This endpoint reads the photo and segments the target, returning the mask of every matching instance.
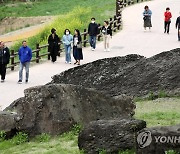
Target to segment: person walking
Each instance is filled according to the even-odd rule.
[[[51,56],[51,61],[54,63],[57,59],[58,53],[60,49],[59,44],[58,44],[60,41],[60,39],[56,33],[56,31],[53,27],[51,30],[51,33],[48,38],[48,45],[49,43],[48,50],[49,54],[50,52],[50,57],[48,57],[49,60]]]
[[[166,9],[166,12],[164,12],[164,18],[165,16],[164,23],[164,33],[168,32],[166,33],[169,34],[170,25],[172,16],[172,15],[170,11],[170,9],[168,6]]]
[[[178,18],[177,16],[176,23],[176,29],[178,29],[178,41],[180,41],[180,15]]]
[[[20,63],[19,78],[18,83],[22,83],[23,75],[23,68],[25,67],[26,74],[26,78],[25,82],[28,83],[29,75],[29,69],[30,63],[32,56],[32,52],[31,48],[30,48],[27,46],[27,42],[24,40],[22,43],[22,48],[21,46],[18,52]]]
[[[104,21],[104,26],[102,27],[102,31],[104,43],[104,51],[110,51],[109,42],[110,44],[110,38],[112,38],[112,31],[111,26],[110,26],[108,21]]]
[[[92,19],[91,17],[91,22],[88,27],[89,41],[91,48],[92,51],[94,51],[96,47],[96,37],[98,33],[98,26],[95,21],[95,20],[94,16]]]
[[[73,35],[72,37],[71,33],[69,29],[65,29],[64,34],[62,40],[63,43],[65,48],[65,63],[67,63],[71,64],[71,45],[73,42]]]
[[[81,32],[77,29],[75,29],[75,33],[73,37],[73,56],[76,61],[74,64],[80,65],[80,60],[84,59],[83,58],[82,49],[82,39],[80,33]]]
[[[9,49],[6,47],[5,46],[4,42],[0,42],[0,68],[1,82],[4,82],[5,81],[6,71],[7,64],[9,63],[10,56]]]
[[[146,32],[146,29],[148,26],[150,31],[152,26],[151,20],[152,12],[147,5],[144,7],[143,17],[144,16],[143,18],[144,22],[144,29]]]

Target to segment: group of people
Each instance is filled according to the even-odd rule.
[[[81,35],[79,30],[77,29],[74,30],[74,34],[72,35],[70,30],[65,28],[64,33],[64,34],[61,41],[64,45],[65,53],[65,63],[70,64],[71,64],[71,50],[73,50],[73,56],[75,60],[74,64],[80,65],[80,61],[83,59],[82,44],[82,40]],[[96,48],[96,43],[97,35],[101,34],[103,35],[104,45],[104,51],[110,51],[110,45],[109,47],[110,39],[111,37],[112,39],[112,31],[111,26],[110,26],[108,21],[104,21],[104,24],[100,31],[97,22],[96,24],[95,17],[91,18],[91,22],[88,27],[89,41],[90,47],[93,52]],[[19,74],[19,78],[18,83],[22,83],[23,77],[23,69],[24,67],[26,72],[25,77],[25,83],[28,83],[29,75],[29,69],[30,63],[32,56],[32,52],[31,48],[27,46],[26,40],[22,41],[22,46],[20,47],[18,52],[20,64]],[[56,33],[56,29],[52,28],[51,33],[48,38],[48,50],[50,54],[48,58],[54,63],[57,59],[58,54],[59,56],[60,45],[59,47],[60,40],[59,36]],[[0,68],[1,82],[5,82],[6,70],[7,64],[9,64],[10,56],[9,49],[5,45],[5,43],[1,41],[0,44]],[[145,32],[147,27],[151,29],[152,25],[151,20],[152,12],[147,5],[146,7],[145,5],[143,14],[144,26]],[[165,12],[164,13],[164,33],[168,33],[169,35],[170,26],[172,15],[169,7],[167,7]],[[178,39],[180,42],[180,16],[179,16],[176,21],[175,25],[178,30]]]
[[[150,29],[148,30],[150,30],[152,26],[151,20],[152,12],[149,8],[150,7],[146,6],[144,7],[143,18],[144,22],[144,26],[145,32],[147,27]],[[171,8],[167,7],[164,13],[164,33],[165,33],[169,34],[171,21],[172,15],[170,11],[170,9]],[[178,41],[180,41],[180,16],[178,17],[177,17],[175,26],[176,28],[177,30],[178,28]]]
[[[82,40],[80,32],[77,28],[76,30],[75,28],[74,35],[72,35],[70,30],[69,29],[65,29],[64,34],[61,41],[64,45],[65,53],[65,63],[71,64],[71,50],[73,50],[73,56],[75,60],[74,64],[80,65],[80,60],[84,59],[83,58],[82,47]],[[56,30],[53,28],[52,27],[51,33],[48,38],[48,43],[49,45],[48,50],[50,54],[51,59],[53,63],[56,61],[56,57],[58,56],[60,48],[59,47],[60,40],[58,35],[56,34]],[[88,27],[89,41],[90,47],[91,45],[91,49],[93,52],[96,48],[96,42],[97,36],[100,32],[98,25],[95,21],[95,17],[91,18],[91,22]],[[110,26],[108,21],[104,21],[104,25],[101,30],[102,36],[103,34],[104,46],[104,51],[110,51],[109,45],[110,39],[111,37],[112,39],[112,31],[111,26]]]
[[[26,71],[25,82],[28,83],[29,75],[29,67],[32,56],[32,50],[27,46],[27,42],[25,40],[22,42],[22,46],[20,48],[18,52],[20,62],[19,77],[18,83],[22,83],[23,75],[23,69],[24,67]],[[0,68],[1,82],[4,82],[5,81],[6,71],[7,64],[9,64],[10,57],[10,53],[8,47],[6,47],[4,42],[1,41],[0,44]]]

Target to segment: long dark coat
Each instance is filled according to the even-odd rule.
[[[48,48],[48,52],[50,52],[50,56],[51,56],[53,62],[56,61],[56,56],[58,55],[60,48],[61,47],[57,44],[60,42],[60,39],[56,33],[53,39],[52,33],[51,35],[50,33],[48,40],[48,44],[49,44]]]
[[[75,60],[82,60],[83,58],[82,48],[76,48],[78,47],[74,45],[74,41],[75,35],[73,37],[73,56]],[[82,43],[82,39],[80,35],[78,37],[78,43],[76,44],[78,44]]]

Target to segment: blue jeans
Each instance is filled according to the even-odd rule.
[[[89,36],[89,42],[91,47],[95,49],[96,47],[96,36]]]
[[[23,69],[25,66],[26,76],[26,80],[28,80],[29,76],[29,68],[30,62],[21,63],[20,61],[19,77],[19,80],[22,80],[23,76],[22,78],[23,73]]]
[[[180,41],[180,28],[178,28],[178,41]]]
[[[66,53],[65,58],[66,63],[67,62],[71,62],[71,45],[65,45],[65,55]]]

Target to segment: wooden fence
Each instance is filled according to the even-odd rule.
[[[127,6],[132,4],[142,2],[146,0],[116,0],[116,15],[114,15],[114,17],[109,19],[109,23],[112,28],[113,32],[115,32],[121,28],[122,24],[122,9]],[[48,44],[40,46],[39,44],[36,44],[36,49],[31,52],[36,56],[33,56],[33,57],[31,61],[32,62],[40,63],[39,62],[42,57],[48,57],[49,60],[49,54],[48,50],[46,53],[41,53],[42,49],[48,49]],[[18,60],[18,52],[16,52],[13,50],[11,50],[10,57],[10,64],[7,68],[11,69],[13,71],[16,65],[17,66],[19,63],[20,62],[15,60]],[[81,33],[82,39],[83,47],[86,47],[88,42],[88,34],[87,29],[83,29],[85,30]],[[102,36],[101,31],[102,27],[99,23],[99,34],[97,35],[97,39],[99,42]],[[60,54],[64,49],[62,42],[59,43],[60,47],[60,52],[59,50]]]

